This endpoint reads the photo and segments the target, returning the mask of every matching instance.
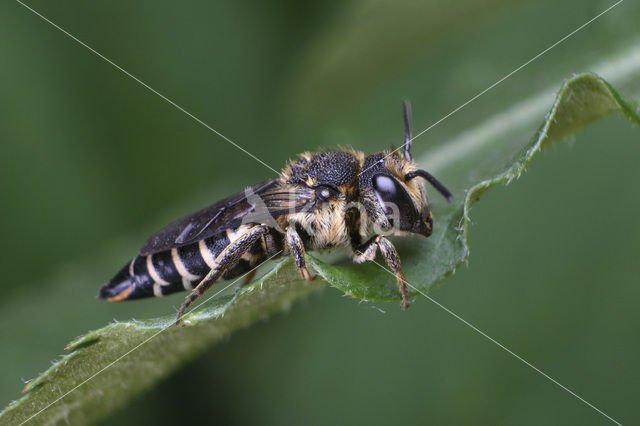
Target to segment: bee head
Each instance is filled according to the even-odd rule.
[[[418,169],[411,156],[410,149],[411,145],[410,118],[409,102],[403,101],[404,113],[405,135],[404,154],[400,153],[395,149],[367,156],[365,160],[359,180],[360,199],[365,208],[370,224],[377,226],[382,231],[400,233],[408,232],[415,233],[428,237],[432,231],[432,216],[423,180],[414,178],[419,177],[423,178],[433,185],[447,200],[451,201],[452,195],[445,187],[430,174],[424,170]]]
[[[419,180],[411,181],[406,181],[396,173],[397,167],[388,167],[389,163],[395,166],[398,161],[403,161],[399,156],[385,152],[366,156],[362,174],[359,179],[360,200],[365,209],[370,224],[379,228],[374,232],[411,232],[427,236],[431,235],[432,222],[430,209],[423,183]]]

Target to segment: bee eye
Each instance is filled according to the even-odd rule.
[[[321,201],[326,201],[334,195],[335,190],[329,187],[325,186],[321,186],[316,189],[315,194],[316,194],[316,198]]]
[[[378,175],[373,178],[372,182],[375,193],[381,206],[386,213],[390,213],[390,208],[385,203],[394,203],[398,193],[397,185],[394,179],[388,176],[384,175]]]
[[[373,178],[373,187],[379,197],[386,201],[392,200],[396,195],[398,191],[395,180],[390,177],[383,175],[378,175]]]
[[[373,177],[372,184],[378,202],[385,213],[392,223],[396,222],[396,225],[402,229],[405,221],[408,223],[415,218],[415,207],[408,193],[402,186],[402,184],[392,177],[384,174],[378,174]],[[395,214],[399,214],[397,218],[391,217]]]

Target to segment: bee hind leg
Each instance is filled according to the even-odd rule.
[[[314,275],[311,275],[306,266],[304,246],[300,237],[294,226],[288,226],[285,239],[286,247],[293,257],[299,272],[302,278],[307,281],[312,281],[318,276]]]
[[[256,273],[256,269],[255,268],[246,273],[245,275],[242,283],[242,287],[243,287],[251,283]]]
[[[401,260],[394,246],[388,239],[381,235],[378,235],[373,237],[368,241],[354,249],[354,254],[353,258],[356,263],[360,263],[374,260],[378,249],[379,249],[387,264],[395,274],[399,290],[402,296],[402,309],[405,310],[409,308],[409,303],[408,290],[406,278],[401,268]]]
[[[236,240],[232,242],[216,257],[215,262],[216,266],[207,274],[186,298],[184,302],[178,311],[176,321],[176,325],[183,326],[182,317],[186,309],[220,279],[224,272],[233,267],[260,237],[268,232],[268,227],[263,225],[259,225],[251,228]]]

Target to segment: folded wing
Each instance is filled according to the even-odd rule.
[[[261,223],[274,226],[276,218],[282,215],[311,209],[315,203],[314,193],[312,189],[301,186],[280,186],[278,178],[273,178],[217,202],[203,209],[186,216],[168,225],[150,237],[140,251],[140,255],[144,256],[197,242],[215,235],[229,228],[235,228],[244,223]]]

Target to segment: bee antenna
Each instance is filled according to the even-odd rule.
[[[405,138],[404,151],[404,155],[407,161],[412,161],[411,151],[410,153],[411,145],[411,129],[410,125],[411,117],[411,105],[409,100],[403,98],[403,110],[404,126]]]
[[[405,180],[409,180],[419,176],[423,178],[429,182],[439,192],[451,203],[453,196],[449,190],[433,176],[431,174],[424,170],[419,169],[412,172],[407,173],[405,176]]]

